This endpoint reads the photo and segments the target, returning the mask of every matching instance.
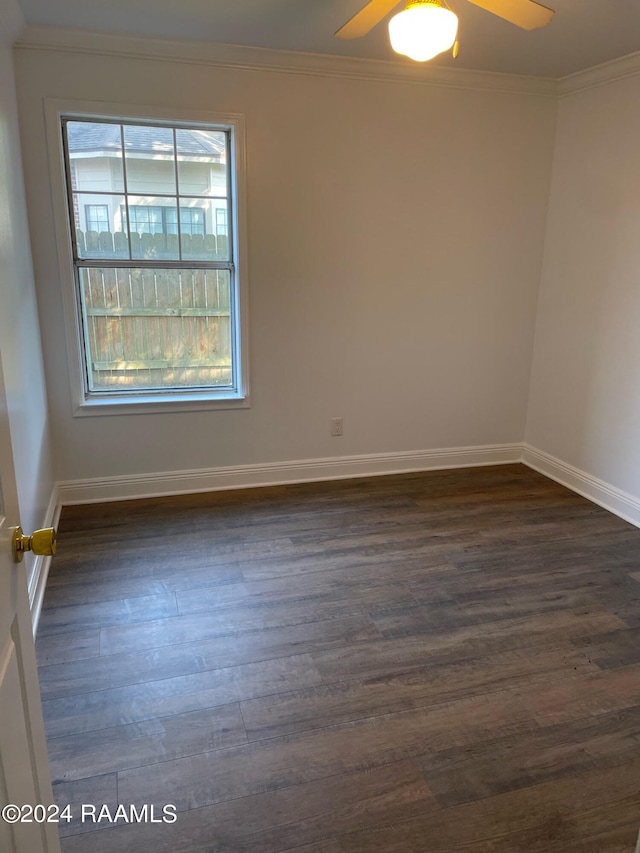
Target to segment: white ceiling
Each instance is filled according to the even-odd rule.
[[[389,46],[386,25],[381,23],[364,39],[346,41],[335,38],[333,33],[365,4],[366,0],[107,0],[18,0],[28,24],[213,42],[411,63],[394,54]],[[548,28],[526,32],[478,8],[465,0],[447,0],[459,17],[460,56],[454,61],[450,55],[440,56],[428,64],[480,70],[552,77],[561,77],[640,50],[640,0],[545,0],[557,13]]]

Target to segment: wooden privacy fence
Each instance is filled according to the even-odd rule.
[[[232,384],[231,351],[230,277],[228,270],[183,269],[111,268],[80,267],[80,278],[90,390],[131,390],[150,388],[219,386]]]
[[[125,232],[95,231],[84,231],[76,229],[76,234],[78,257],[96,259],[106,258],[127,259],[149,259],[176,260],[180,259],[178,234],[152,233],[132,233],[130,239]],[[181,233],[180,244],[182,248],[182,260],[215,260],[224,261],[229,260],[228,236],[224,235],[192,235]],[[131,242],[131,257],[129,253],[129,242]]]

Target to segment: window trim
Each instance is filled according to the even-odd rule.
[[[60,284],[63,303],[73,415],[82,416],[134,414],[245,408],[249,408],[248,291],[246,225],[246,157],[244,116],[239,114],[219,113],[166,108],[162,109],[132,105],[51,99],[44,99],[49,156],[55,232],[58,249]],[[229,211],[235,235],[231,249],[236,274],[235,301],[235,320],[237,372],[237,389],[225,389],[218,392],[207,389],[195,389],[122,395],[89,395],[86,385],[82,331],[82,313],[76,281],[71,240],[72,232],[67,192],[62,126],[62,117],[95,120],[108,119],[126,123],[138,120],[158,123],[217,126],[230,131],[231,137],[229,172],[235,203]]]

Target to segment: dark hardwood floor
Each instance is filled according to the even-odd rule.
[[[55,794],[60,806],[71,802],[74,820],[61,826],[63,853],[619,853],[632,853],[640,824],[640,530],[521,465],[511,465],[65,508],[38,633],[40,676]],[[153,805],[156,821],[167,803],[177,807],[176,822],[108,823],[80,822],[80,803],[118,807]]]

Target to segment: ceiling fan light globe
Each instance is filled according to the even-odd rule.
[[[389,23],[389,34],[392,48],[396,52],[419,62],[426,61],[451,48],[456,40],[458,21],[457,16],[451,11],[431,2],[410,6],[392,18]]]

